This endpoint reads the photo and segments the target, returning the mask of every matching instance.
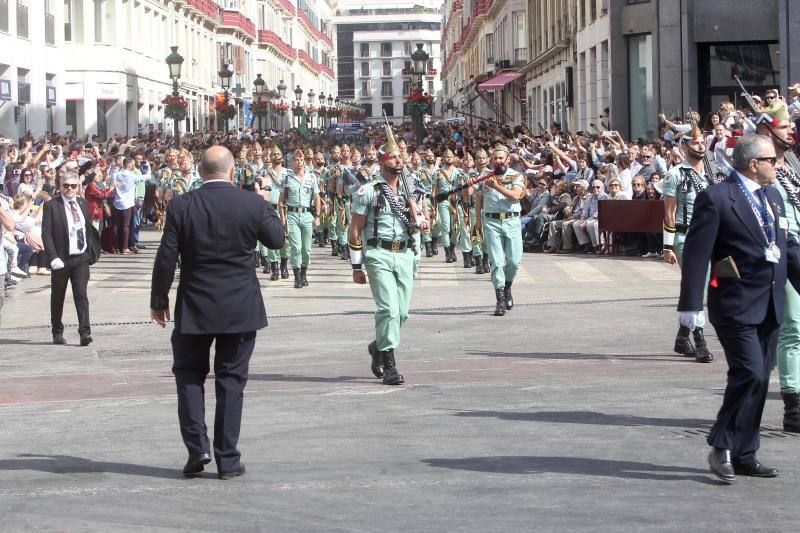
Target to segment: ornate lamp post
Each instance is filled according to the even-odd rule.
[[[171,52],[165,59],[169,69],[169,74],[173,84],[172,97],[179,97],[178,86],[178,81],[181,76],[181,69],[184,59],[177,51],[178,46],[171,46]],[[174,144],[176,149],[180,147],[180,137],[179,118],[173,118],[174,124]]]
[[[259,110],[257,114],[258,116],[258,131],[261,132],[262,130],[262,112],[260,108],[261,101],[265,91],[266,86],[266,82],[262,78],[260,72],[254,81],[254,100],[255,104]]]
[[[429,56],[423,49],[423,43],[416,43],[417,48],[411,55],[413,66],[412,87],[416,81],[419,94],[423,93],[423,77],[426,71],[427,63]],[[416,140],[417,144],[420,144],[424,138],[424,125],[423,127],[424,116],[422,112],[418,112],[413,115],[413,121]]]
[[[280,80],[279,83],[276,88],[279,97],[281,101],[281,103],[284,103],[285,95],[287,87],[283,80]]]
[[[309,108],[313,107],[314,103],[315,103],[314,99],[315,95],[313,88],[312,87],[307,94]],[[309,126],[313,128],[313,118],[311,114],[307,112],[306,117],[306,121]]]
[[[327,110],[325,107],[325,97],[324,93],[320,92],[318,99],[319,99],[318,114],[319,119],[318,120],[318,126],[323,129],[325,128],[325,125]]]
[[[297,111],[297,127],[299,130],[300,124],[301,113],[300,111],[302,108],[302,104],[301,97],[302,99],[303,90],[298,83],[294,91],[296,97],[295,104],[295,108]]]
[[[230,87],[230,81],[233,73],[230,69],[228,64],[223,63],[222,68],[218,73],[221,82],[221,86],[224,92],[226,104],[228,103],[229,98],[229,94],[228,90]],[[226,118],[223,120],[224,124],[224,132],[227,133],[228,131],[228,119]]]

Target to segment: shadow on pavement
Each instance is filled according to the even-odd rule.
[[[616,359],[622,359],[636,361],[650,361],[688,363],[696,364],[693,358],[685,357],[669,354],[660,354],[649,356],[644,356],[637,354],[597,354],[578,352],[524,352],[520,353],[510,352],[484,351],[468,351],[467,354],[476,356],[539,359],[547,360],[553,359],[601,360]]]
[[[511,474],[536,474],[547,473],[601,476],[620,478],[662,481],[691,481],[711,485],[722,484],[708,477],[708,471],[702,469],[635,462],[575,457],[500,456],[472,457],[457,459],[431,458],[421,461],[429,466],[480,472]]]
[[[181,470],[177,468],[166,468],[125,463],[99,461],[66,455],[19,454],[17,459],[0,459],[0,471],[25,470],[39,471],[57,474],[105,473],[122,474],[174,479],[182,478]]]
[[[53,341],[32,341],[25,339],[0,339],[0,345],[24,345],[47,346],[53,346]]]
[[[369,379],[362,377],[350,376],[327,377],[275,374],[250,374],[248,380],[261,381],[307,382],[322,383],[356,383],[371,384],[377,381],[374,379]]]
[[[622,426],[639,427],[644,426],[690,428],[711,428],[713,421],[701,419],[687,419],[657,418],[623,415],[613,415],[590,411],[551,411],[527,412],[478,411],[458,411],[453,416],[464,417],[493,417],[502,420],[542,422],[583,424],[613,426]]]

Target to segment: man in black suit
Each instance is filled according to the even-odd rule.
[[[175,198],[169,203],[162,240],[156,256],[152,279],[151,298],[151,319],[163,328],[170,317],[168,294],[173,280],[178,256],[181,261],[181,274],[175,303],[175,328],[172,335],[173,369],[177,386],[179,419],[182,437],[190,455],[182,473],[187,476],[197,475],[211,459],[205,422],[204,382],[209,370],[209,353],[212,342],[216,342],[214,365],[216,400],[214,436],[214,454],[220,479],[228,479],[244,474],[244,469],[237,446],[241,421],[244,388],[248,377],[248,365],[255,344],[256,330],[267,326],[267,317],[255,269],[255,248],[258,240],[267,248],[280,249],[284,242],[284,229],[274,209],[258,195],[240,190],[232,185],[234,174],[234,157],[225,147],[215,146],[203,153],[199,169],[204,182],[199,189]]]
[[[787,276],[795,289],[800,289],[800,245],[792,238],[787,238],[788,226],[780,194],[771,184],[775,182],[776,152],[769,138],[759,135],[747,135],[738,140],[733,153],[733,165],[736,171],[725,181],[698,194],[694,204],[694,213],[685,242],[678,314],[680,323],[692,330],[703,304],[703,293],[708,265],[712,263],[712,280],[708,289],[708,312],[728,362],[728,378],[722,406],[707,441],[712,448],[708,458],[711,471],[724,482],[733,482],[735,474],[774,478],[779,472],[762,464],[756,458],[759,442],[759,429],[776,350],[779,326],[782,320]]]
[[[64,299],[68,282],[71,286],[79,323],[80,346],[87,346],[92,342],[87,287],[90,275],[90,239],[93,234],[87,205],[84,199],[79,196],[80,178],[77,173],[67,172],[60,177],[60,194],[44,204],[42,224],[42,238],[48,263],[51,268],[51,325],[54,344],[61,345],[66,344],[63,334],[64,328],[62,321]]]

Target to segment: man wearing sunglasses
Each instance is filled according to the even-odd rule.
[[[89,278],[90,256],[90,246],[96,245],[89,239],[94,237],[94,229],[91,225],[87,204],[80,194],[80,179],[77,173],[65,172],[60,179],[60,194],[44,204],[42,224],[42,238],[48,263],[51,269],[51,320],[53,344],[60,345],[66,344],[62,319],[64,301],[68,282],[71,284],[79,325],[80,346],[87,346],[92,342],[87,289]]]
[[[777,156],[771,139],[762,135],[745,135],[735,144],[732,160],[735,171],[724,181],[699,193],[694,203],[694,212],[683,249],[681,288],[678,309],[679,323],[692,331],[696,327],[707,287],[707,303],[709,318],[714,327],[728,363],[727,384],[721,407],[707,440],[712,449],[708,458],[711,472],[726,483],[734,482],[735,476],[776,477],[779,471],[759,463],[756,456],[759,446],[759,430],[778,341],[780,323],[783,319],[787,278],[796,290],[800,289],[800,245],[788,232],[788,223],[781,195],[775,188]],[[705,278],[710,263],[714,275],[709,285]]]

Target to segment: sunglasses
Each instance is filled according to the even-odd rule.
[[[77,189],[79,185],[78,183],[64,183],[60,185],[62,186],[60,187],[67,189]]]
[[[776,96],[767,95],[766,97],[765,95],[765,99],[768,100],[772,100],[776,98]]]
[[[602,189],[602,186],[594,186],[591,188],[596,189]]]
[[[772,166],[776,166],[777,162],[777,158],[775,157],[763,157],[759,158],[753,158],[756,160],[762,162],[767,162]]]

